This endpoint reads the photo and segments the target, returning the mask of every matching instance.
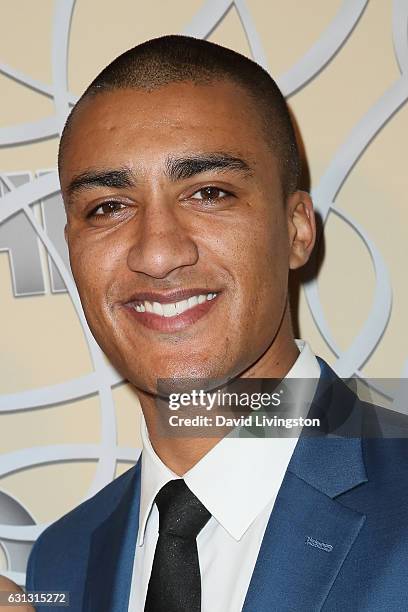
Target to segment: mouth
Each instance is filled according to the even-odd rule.
[[[137,294],[124,304],[129,314],[144,326],[157,331],[168,332],[179,331],[191,325],[200,319],[210,311],[218,300],[221,291],[209,291],[205,289],[182,289],[170,292],[156,293],[150,292]]]

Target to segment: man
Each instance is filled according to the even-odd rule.
[[[74,109],[66,125],[60,144],[59,172],[67,216],[66,236],[73,273],[89,325],[102,350],[137,390],[142,406],[142,457],[136,466],[46,530],[36,543],[29,561],[27,586],[31,590],[70,591],[71,610],[99,612],[176,612],[357,611],[408,610],[408,584],[402,582],[407,560],[407,488],[403,481],[408,465],[406,440],[363,439],[362,435],[281,439],[162,435],[160,426],[169,414],[156,403],[187,379],[217,381],[217,385],[252,379],[320,379],[312,407],[328,423],[347,420],[377,423],[376,411],[365,408],[322,360],[317,360],[306,343],[294,340],[288,303],[288,272],[307,263],[315,242],[315,225],[311,198],[298,188],[299,162],[294,133],[284,99],[270,76],[253,62],[236,53],[202,40],[172,36],[146,42],[123,54],[97,76]]]

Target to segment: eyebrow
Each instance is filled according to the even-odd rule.
[[[104,187],[123,188],[135,186],[135,177],[129,168],[123,167],[124,168],[100,170],[92,170],[86,171],[76,176],[69,184],[67,188],[68,195],[71,196],[77,192],[86,189],[98,187]]]
[[[212,153],[208,154],[200,154],[179,158],[175,158],[169,157],[166,164],[166,173],[170,180],[175,181],[186,179],[208,171],[237,171],[247,175],[252,174],[252,170],[247,162],[244,160],[226,153]]]
[[[167,177],[174,182],[192,177],[198,174],[210,171],[235,171],[247,175],[252,175],[253,171],[247,162],[244,160],[226,153],[211,153],[207,154],[197,154],[184,157],[168,157],[165,166],[165,172]],[[71,196],[80,191],[99,187],[122,188],[135,187],[137,183],[136,177],[131,169],[127,167],[123,167],[115,169],[87,170],[73,178],[67,187],[67,195]]]

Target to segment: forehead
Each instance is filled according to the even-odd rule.
[[[118,89],[86,97],[76,109],[64,147],[61,174],[62,183],[73,173],[95,166],[107,167],[113,164],[133,165],[136,159],[141,163],[159,162],[170,154],[184,154],[195,150],[206,151],[225,150],[244,155],[257,161],[270,153],[254,104],[250,97],[241,87],[230,82],[217,81],[210,84],[174,83],[150,91],[142,89]]]

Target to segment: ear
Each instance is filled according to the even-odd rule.
[[[288,224],[288,229],[290,244],[290,250],[289,265],[290,269],[296,269],[306,264],[314,247],[316,236],[316,226],[312,200],[307,192],[301,191],[297,191],[290,195],[287,202]]]
[[[68,244],[67,228],[67,224],[65,224],[64,231],[64,236],[65,240],[67,243]]]

